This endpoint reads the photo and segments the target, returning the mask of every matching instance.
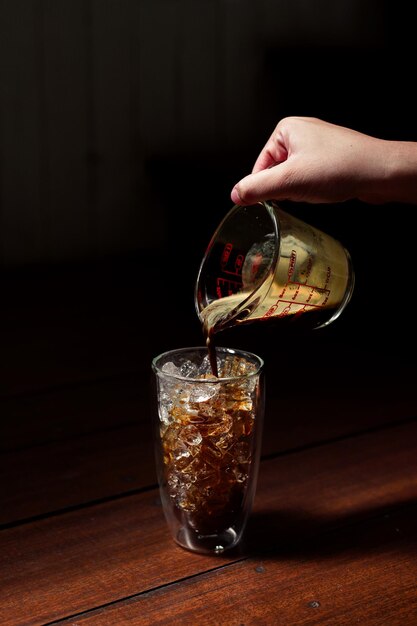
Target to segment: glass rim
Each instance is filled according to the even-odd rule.
[[[226,382],[241,381],[258,375],[264,370],[264,360],[258,355],[252,352],[246,350],[235,348],[230,348],[222,346],[216,346],[216,353],[220,352],[245,357],[249,361],[257,365],[256,370],[241,375],[224,377],[200,378],[189,377],[165,372],[159,367],[158,362],[165,357],[174,354],[197,352],[203,352],[208,355],[208,350],[206,346],[192,346],[167,350],[154,357],[151,362],[152,369],[155,374],[162,377],[174,380],[189,382],[197,382],[200,384],[218,384]]]

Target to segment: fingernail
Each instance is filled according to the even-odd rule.
[[[234,187],[231,193],[231,197],[232,201],[236,204],[241,204],[242,202],[236,187]]]

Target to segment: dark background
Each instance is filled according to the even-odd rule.
[[[200,260],[214,228],[231,205],[230,190],[236,181],[249,172],[258,153],[279,119],[287,115],[315,116],[388,139],[417,140],[415,81],[416,43],[414,21],[399,4],[369,0],[322,1],[233,0],[1,0],[0,5],[0,252],[1,280],[2,394],[6,395],[95,376],[148,367],[152,354],[190,342],[201,343],[201,331],[194,307],[193,290]],[[335,206],[286,205],[288,210],[340,239],[351,252],[356,273],[356,289],[350,305],[333,326],[303,337],[297,333],[278,335],[280,328],[246,328],[224,337],[223,342],[250,348],[270,359],[290,345],[325,352],[326,346],[340,340],[340,353],[369,347],[413,363],[416,335],[412,302],[414,274],[414,207],[401,205],[369,206],[354,201]]]

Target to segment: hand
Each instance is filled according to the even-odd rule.
[[[417,203],[417,143],[383,140],[315,118],[303,117],[286,117],[279,122],[257,159],[251,173],[236,184],[231,193],[232,201],[237,204],[252,204],[258,201],[271,199],[321,203],[340,202],[356,198],[369,203],[382,203],[394,200]]]

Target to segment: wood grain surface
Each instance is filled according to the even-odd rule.
[[[31,324],[19,305],[25,297],[16,285],[39,283],[14,282],[15,297],[3,312],[8,332],[2,333],[4,374],[0,400],[0,524],[0,624],[6,626],[45,626],[49,624],[152,624],[214,626],[298,624],[388,624],[414,626],[417,620],[416,594],[417,440],[416,366],[411,358],[398,359],[396,355],[337,333],[291,338],[279,337],[280,355],[273,335],[241,334],[247,349],[260,346],[266,363],[267,395],[262,454],[256,498],[243,541],[235,551],[214,557],[191,553],[177,546],[170,535],[161,506],[155,473],[152,430],[155,409],[150,359],[172,341],[190,345],[200,335],[174,312],[176,338],[166,326],[157,337],[147,331],[144,314],[129,280],[119,281],[122,273],[117,269],[107,284],[101,272],[93,289],[88,288],[95,271],[85,271],[83,283],[75,270],[68,273],[67,293],[78,294],[66,309],[65,285],[55,276],[41,279],[43,299],[37,302]],[[105,300],[113,303],[97,322],[97,317],[109,289]],[[130,305],[128,315],[116,302]]]

